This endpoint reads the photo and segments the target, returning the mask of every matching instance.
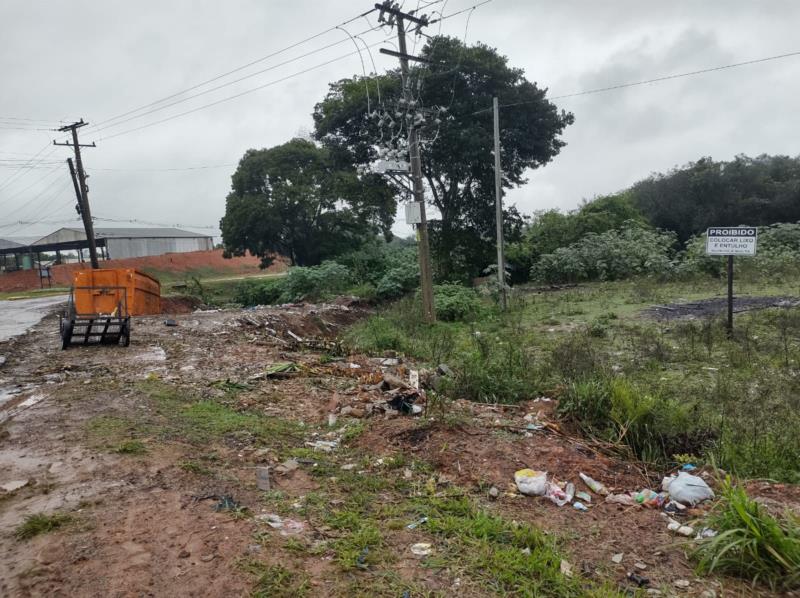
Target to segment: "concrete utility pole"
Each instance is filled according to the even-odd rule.
[[[420,222],[418,226],[419,256],[423,310],[426,323],[435,323],[435,311],[434,307],[432,273],[422,173],[418,129],[409,122],[408,138],[410,165],[414,197],[420,208]],[[383,4],[375,4],[375,8],[381,11],[380,21],[385,13],[391,15],[388,21],[390,25],[395,21],[397,29],[399,53],[381,49],[382,53],[391,55],[399,58],[401,68],[404,100],[407,106],[413,99],[409,75],[409,60],[425,61],[424,60],[407,54],[405,21],[414,22],[418,29],[428,24],[427,19],[401,12],[390,0],[386,0]]]
[[[503,223],[502,198],[502,175],[500,153],[499,118],[499,107],[498,98],[494,96],[493,101],[494,125],[494,153],[495,175],[496,215],[497,247],[497,257],[498,279],[500,286],[500,299],[502,309],[506,309],[507,305],[505,273],[504,248]]]
[[[82,119],[78,122],[59,128],[58,131],[63,132],[71,131],[72,137],[72,143],[57,143],[54,139],[53,144],[59,146],[70,146],[74,148],[78,180],[75,179],[75,169],[70,158],[68,163],[78,199],[80,212],[88,241],[91,265],[93,269],[99,269],[96,244],[88,198],[88,188],[80,151],[80,147],[96,147],[95,143],[83,145],[79,143],[77,129],[89,124]]]

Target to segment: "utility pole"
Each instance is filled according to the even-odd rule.
[[[497,248],[497,271],[500,288],[500,295],[501,307],[505,310],[507,306],[505,271],[503,227],[502,194],[502,175],[500,153],[499,116],[499,106],[498,97],[493,97],[494,131],[494,154],[495,176],[496,214]]]
[[[72,143],[57,143],[54,139],[53,144],[59,146],[70,146],[74,148],[77,171],[77,182],[75,178],[75,169],[70,158],[68,163],[78,199],[80,213],[82,218],[89,247],[91,265],[92,269],[99,269],[96,244],[88,197],[88,188],[80,151],[80,147],[96,147],[95,143],[83,145],[79,143],[77,129],[89,124],[82,120],[62,127],[57,130],[63,132],[71,131],[72,137]]]
[[[414,198],[420,209],[420,221],[418,225],[419,257],[421,280],[421,289],[424,318],[427,323],[435,323],[435,312],[433,296],[433,288],[428,229],[426,214],[418,131],[416,126],[409,122],[408,127],[408,140],[410,164]],[[424,60],[407,54],[405,21],[415,23],[418,29],[428,24],[428,19],[401,12],[391,0],[387,0],[382,4],[375,4],[375,8],[381,11],[379,20],[383,21],[385,12],[390,15],[389,24],[396,22],[399,52],[381,49],[382,53],[398,57],[400,61],[404,99],[407,106],[413,99],[409,74],[409,60],[423,61]]]

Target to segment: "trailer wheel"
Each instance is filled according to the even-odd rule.
[[[70,346],[73,330],[73,322],[62,319],[61,324],[62,350],[66,350]]]
[[[125,324],[122,328],[120,338],[120,345],[127,348],[130,344],[130,329],[129,324]]]

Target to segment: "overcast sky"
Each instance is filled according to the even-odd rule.
[[[273,146],[312,129],[311,110],[333,80],[362,73],[357,54],[281,81],[277,81],[355,50],[343,31],[331,32],[187,94],[194,94],[265,69],[270,70],[218,90],[146,115],[137,111],[103,129],[103,123],[315,35],[370,8],[374,2],[345,0],[229,0],[223,3],[182,0],[99,1],[3,0],[0,4],[0,237],[38,237],[61,226],[75,225],[74,196],[64,161],[70,154],[69,148],[45,146],[54,133],[32,129],[83,117],[93,126],[81,130],[81,142],[97,141],[97,148],[83,150],[95,217],[200,227],[217,227],[236,162],[247,149]],[[740,153],[799,154],[800,128],[796,105],[800,89],[800,55],[651,85],[557,100],[557,105],[576,114],[563,139],[569,144],[551,164],[530,174],[528,183],[507,197],[526,213],[549,208],[573,209],[585,198],[616,191],[650,174],[706,156],[727,160]],[[674,0],[670,2],[494,0],[476,9],[466,30],[468,12],[444,21],[441,32],[494,46],[554,96],[799,51],[796,26],[800,21],[800,1]],[[272,82],[261,90],[136,131],[128,131]],[[476,0],[449,0],[429,7],[450,14],[474,4]],[[353,35],[371,27],[363,18],[346,26]],[[374,31],[363,36],[367,43],[379,43],[389,32]],[[36,167],[19,171],[20,164],[41,150]],[[279,64],[338,41],[338,45],[284,65]],[[395,61],[376,53],[372,53],[380,71]],[[412,230],[400,220],[394,230],[404,236]],[[406,10],[418,4],[405,0]]]

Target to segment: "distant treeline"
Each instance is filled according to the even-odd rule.
[[[513,279],[518,282],[533,276],[542,279],[544,273],[563,266],[579,274],[586,267],[575,260],[604,259],[597,251],[601,245],[609,249],[606,259],[617,258],[617,248],[626,245],[642,247],[644,239],[657,239],[658,263],[662,260],[668,246],[671,259],[676,258],[692,238],[703,233],[709,226],[734,226],[743,224],[759,226],[800,221],[800,157],[762,155],[755,158],[740,155],[728,163],[705,158],[662,174],[654,174],[619,193],[595,198],[569,214],[554,210],[536,214],[524,231],[521,239],[508,245],[508,262]],[[658,237],[629,232],[631,228],[659,229],[669,235]],[[645,251],[635,257],[640,264],[649,264],[651,256]],[[592,263],[590,270],[600,272],[609,270],[604,263],[597,268]],[[593,279],[589,272],[577,278]],[[614,234],[624,230],[629,231],[624,235]]]

